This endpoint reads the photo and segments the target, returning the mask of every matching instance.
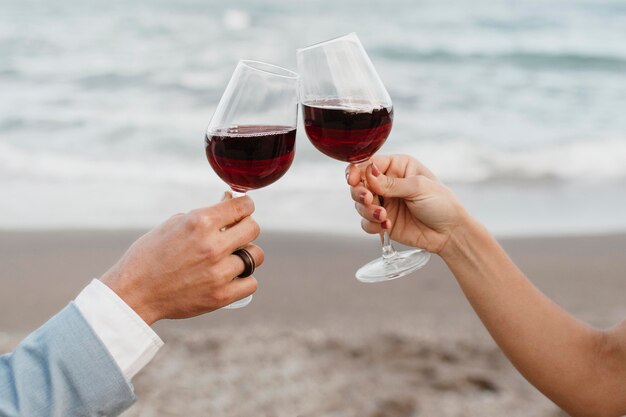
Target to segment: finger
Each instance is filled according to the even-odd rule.
[[[249,216],[254,212],[255,208],[253,200],[247,196],[229,199],[211,207],[200,209],[198,210],[216,219],[216,223],[219,228],[231,225],[238,222],[242,219]]]
[[[254,261],[254,270],[258,269],[264,262],[265,258],[265,254],[262,248],[252,243],[247,245],[243,248],[251,255]],[[237,255],[231,255],[231,257],[237,259],[233,259],[238,265],[235,276],[236,277],[240,275],[244,272],[245,268],[245,264],[243,260]]]
[[[216,265],[216,269],[220,271],[221,275],[224,276],[225,281],[231,281],[241,275],[245,268],[245,262],[237,255],[233,255],[231,254]],[[248,244],[243,249],[247,250],[253,258],[255,263],[256,268],[260,267],[263,263],[265,259],[264,251],[258,246],[253,244]]]
[[[350,188],[351,194],[352,199],[356,202],[367,205],[372,204],[374,197],[370,191],[361,183],[358,186]]]
[[[407,172],[412,173],[412,175],[422,175],[434,181],[439,182],[439,180],[432,171],[420,162],[413,158],[408,157],[408,162],[404,171]],[[385,170],[381,172],[386,172]]]
[[[379,168],[382,173],[387,173],[387,172],[392,164],[394,159],[397,159],[397,156],[391,155],[374,155],[370,160],[370,164],[366,168],[373,164],[375,164]]]
[[[220,201],[225,201],[233,199],[233,195],[231,191],[225,191]]]
[[[431,180],[422,175],[416,175],[405,178],[398,178],[385,175],[374,163],[366,168],[366,180],[371,191],[376,194],[384,197],[415,198],[425,192],[424,186]]]
[[[353,187],[358,185],[361,181],[363,174],[359,167],[353,164],[351,164],[347,167],[346,172],[346,179],[349,185]]]
[[[371,222],[378,223],[384,222],[387,218],[387,214],[386,210],[382,207],[377,205],[372,205],[366,206],[360,203],[355,203],[355,207],[358,213],[365,219]]]
[[[225,253],[231,253],[237,249],[244,246],[258,238],[261,230],[257,222],[252,217],[246,217],[238,223],[222,231],[220,235],[220,243]]]
[[[417,175],[422,175],[434,181],[439,182],[438,178],[423,164],[414,158],[407,155],[376,155],[371,158],[370,162],[376,165],[382,173],[398,177],[405,177]]]
[[[361,226],[364,231],[369,234],[379,234],[384,231],[384,230],[379,223],[372,222],[368,220],[362,218],[361,222]]]
[[[250,276],[245,278],[235,279],[224,288],[226,298],[230,300],[226,305],[230,304],[233,302],[243,299],[256,292],[258,287],[258,283],[254,276]]]

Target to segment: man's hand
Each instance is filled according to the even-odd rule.
[[[212,207],[198,209],[185,214],[176,215],[137,240],[117,263],[101,277],[101,281],[114,291],[150,325],[161,319],[179,319],[192,317],[215,310],[248,296],[256,291],[257,283],[254,277],[235,279],[244,269],[243,261],[231,252],[242,247],[249,251],[258,266],[264,262],[264,254],[261,248],[251,243],[260,233],[259,225],[249,216],[254,212],[254,203],[248,196],[225,201]]]

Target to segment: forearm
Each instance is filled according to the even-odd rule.
[[[518,370],[535,386],[559,405],[574,415],[598,415],[622,415],[626,410],[620,409],[620,398],[625,399],[626,381],[611,369],[611,354],[606,354],[607,333],[595,330],[571,316],[539,291],[514,264],[492,236],[477,222],[469,218],[455,232],[441,254],[444,260],[452,271],[472,306],[492,336]]]

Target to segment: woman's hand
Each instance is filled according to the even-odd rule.
[[[455,229],[467,219],[468,215],[451,191],[442,184],[438,180],[427,168],[413,158],[405,155],[394,155],[390,156],[374,156],[366,169],[361,170],[355,165],[349,165],[346,176],[357,211],[362,217],[362,227],[367,233],[374,234],[387,230],[393,240],[408,245],[421,248],[434,253],[440,253],[445,247]],[[384,198],[382,207],[376,195]]]

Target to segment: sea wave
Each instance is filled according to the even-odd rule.
[[[470,64],[493,65],[505,65],[537,70],[546,69],[565,71],[592,71],[621,72],[626,71],[626,57],[608,55],[567,52],[525,51],[506,51],[490,53],[465,53],[442,49],[417,50],[409,48],[384,47],[373,49],[372,54],[383,58],[398,61],[416,62],[423,64]]]
[[[101,156],[73,154],[65,152],[43,151],[37,151],[30,149],[21,149],[11,145],[0,143],[0,177],[6,180],[49,181],[87,182],[100,181],[115,183],[123,182],[146,183],[181,183],[194,184],[205,179],[208,169],[199,165],[195,167],[186,160],[181,158],[153,155],[147,155],[144,159],[130,158],[123,158],[118,155],[112,155],[108,158]]]
[[[224,190],[224,185],[207,163],[203,151],[203,134],[239,58],[258,59],[293,69],[296,48],[353,31],[358,33],[394,101],[394,130],[381,152],[406,152],[419,158],[454,188],[495,189],[486,218],[499,215],[501,195],[515,195],[520,189],[545,188],[536,198],[538,207],[551,198],[552,189],[592,182],[589,188],[616,180],[623,194],[626,175],[626,119],[622,116],[626,95],[625,10],[623,0],[503,2],[499,0],[390,0],[383,5],[354,0],[289,3],[281,0],[243,0],[236,2],[185,0],[181,2],[137,0],[107,2],[102,8],[74,0],[59,0],[33,9],[28,2],[0,2],[0,225],[109,224],[145,225],[159,220],[171,211],[206,203],[207,194]],[[299,128],[295,164],[279,182],[258,192],[260,211],[266,210],[264,224],[280,224],[287,217],[299,217],[290,227],[299,229],[301,217],[320,218],[312,227],[330,231],[349,223],[359,229],[341,176],[345,165],[319,154]],[[622,225],[624,216],[616,211],[607,217]],[[552,223],[561,214],[557,203],[547,222]],[[40,207],[47,207],[49,216],[41,216]],[[567,207],[581,203],[572,197]],[[515,202],[525,214],[528,206]],[[310,213],[326,209],[325,216]],[[568,227],[581,222],[578,215]]]
[[[597,181],[626,179],[626,142],[617,138],[601,141],[583,141],[559,144],[522,150],[512,150],[500,149],[483,145],[473,145],[466,142],[434,143],[421,143],[406,150],[409,154],[416,155],[444,180],[463,183],[480,183],[504,180],[522,181],[566,181],[570,182],[583,181]]]
[[[521,182],[553,181],[576,182],[615,180],[626,179],[626,141],[615,140],[577,142],[520,150],[509,150],[480,145],[471,145],[466,142],[422,142],[404,148],[400,151],[417,157],[428,166],[444,181],[456,183],[486,183],[503,180]],[[154,184],[159,182],[196,184],[206,182],[206,177],[215,177],[209,169],[203,157],[196,155],[190,159],[188,155],[147,153],[143,155],[123,158],[118,155],[104,156],[72,154],[66,152],[36,151],[0,143],[0,174],[5,178],[41,179],[63,181],[77,181],[142,182]],[[297,157],[289,181],[295,189],[312,186],[310,180],[312,175],[316,178],[315,185],[321,187],[332,187],[337,180],[336,163],[321,157],[307,155],[304,159]]]

